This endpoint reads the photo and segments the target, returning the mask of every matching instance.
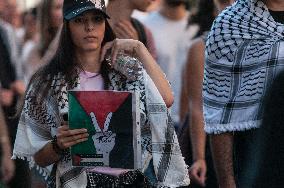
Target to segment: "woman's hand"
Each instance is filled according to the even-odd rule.
[[[140,53],[143,48],[142,49],[143,45],[146,51],[146,46],[145,48],[144,44],[137,40],[129,39],[116,39],[112,41],[107,43],[106,43],[102,49],[101,56],[101,61],[103,61],[105,59],[113,66],[116,61],[117,57],[119,54],[123,54],[128,55],[132,57],[137,57],[139,60]]]
[[[57,144],[59,147],[59,148],[63,150],[68,148],[74,145],[88,140],[89,133],[88,135],[87,131],[88,130],[83,128],[81,129],[74,129],[72,130],[68,128],[67,122],[64,122],[62,126],[58,127],[57,140]]]
[[[57,138],[57,143],[56,143],[59,148],[63,150],[69,148],[74,145],[85,141],[89,138],[88,137],[87,129],[72,129],[74,130],[69,129],[67,122],[64,122],[62,126],[58,127]],[[50,142],[49,143],[45,145],[42,149],[37,152],[34,156],[35,161],[39,166],[44,167],[55,163],[60,160],[61,156],[61,155],[57,153],[54,149],[54,145]],[[50,156],[48,157],[45,156]]]
[[[117,61],[116,61],[118,54],[123,54],[131,56],[136,58],[142,63],[143,67],[154,82],[162,97],[167,107],[169,107],[173,104],[174,100],[174,97],[170,86],[168,81],[165,77],[164,73],[154,59],[142,42],[136,40],[130,39],[116,39],[112,41],[107,43],[106,43],[102,49],[101,56],[101,63],[105,58],[111,66],[114,66]]]

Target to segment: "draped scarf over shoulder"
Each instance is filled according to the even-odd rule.
[[[255,128],[259,127],[262,116],[262,100],[267,89],[277,73],[281,71],[284,67],[284,25],[274,21],[274,20],[265,4],[260,0],[239,0],[231,6],[227,8],[216,18],[206,43],[206,58],[204,74],[203,91],[204,105],[205,127],[206,132],[211,133],[218,133],[230,131],[238,131]]]
[[[116,72],[110,72],[109,76],[110,80],[109,90],[131,91],[138,92],[140,97],[140,104],[139,108],[141,119],[142,156],[143,172],[149,165],[153,158],[153,168],[158,181],[157,187],[174,187],[185,186],[189,184],[189,180],[187,172],[187,167],[181,154],[176,135],[164,102],[162,98],[150,77],[144,71],[139,80],[135,81],[122,81],[121,75]],[[62,76],[59,75],[53,79],[52,88],[47,96],[42,103],[38,103],[34,100],[37,92],[31,87],[27,94],[24,107],[19,125],[14,149],[13,153],[13,157],[25,158],[29,161],[31,166],[34,166],[34,162],[33,155],[48,143],[56,133],[57,128],[60,124],[61,120],[60,114],[68,111],[68,102],[66,85]],[[70,156],[67,156],[57,164],[56,179],[56,187],[73,187],[80,188],[86,187],[87,183],[87,178],[86,173],[83,168],[75,168],[71,166]],[[39,168],[47,177],[50,173],[50,168]],[[79,80],[74,85],[75,88],[80,85]]]

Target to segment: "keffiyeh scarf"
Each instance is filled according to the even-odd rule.
[[[166,106],[156,87],[151,79],[144,70],[139,80],[135,81],[126,81],[122,82],[122,78],[120,74],[114,71],[109,73],[110,83],[109,90],[130,91],[138,92],[140,95],[140,104],[139,109],[141,118],[142,158],[143,167],[142,172],[149,166],[151,159],[153,162],[153,167],[158,182],[156,187],[174,187],[185,186],[189,184],[189,180],[188,176],[187,167],[182,156],[174,129],[171,123]],[[35,101],[36,91],[31,87],[27,94],[23,111],[21,116],[12,158],[16,157],[28,160],[31,166],[35,166],[33,155],[47,144],[56,133],[57,128],[60,124],[61,120],[60,114],[68,111],[68,102],[66,85],[62,76],[59,75],[53,80],[51,92],[40,105]],[[70,188],[71,187],[82,188],[87,186],[87,174],[83,168],[75,168],[71,166],[70,155],[64,157],[61,161],[57,163],[56,174],[56,187]],[[50,171],[51,167],[47,168],[41,168],[37,167],[46,177],[50,175]],[[76,89],[80,85],[79,80],[73,85]]]
[[[227,8],[216,18],[206,43],[206,58],[204,74],[203,91],[204,105],[205,129],[207,133],[220,133],[230,131],[238,131],[255,128],[259,127],[262,116],[262,99],[274,78],[284,67],[284,25],[274,21],[274,20],[265,4],[260,0],[239,0],[231,6]]]

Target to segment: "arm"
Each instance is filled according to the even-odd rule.
[[[2,177],[4,182],[8,182],[13,176],[15,167],[13,162],[11,158],[11,150],[9,137],[6,122],[5,124],[5,119],[1,106],[0,107],[0,127],[1,125],[0,132],[0,141],[2,150],[1,169],[1,174],[4,176]]]
[[[221,133],[223,134],[210,135],[210,139],[212,156],[214,164],[218,182],[220,188],[236,188],[235,179],[234,180],[233,159],[233,134],[231,133]]]
[[[111,57],[113,65],[116,61],[117,54],[121,51],[123,51],[127,54],[132,55],[136,55],[137,58],[142,62],[143,66],[155,84],[160,93],[163,98],[164,102],[166,103],[167,107],[170,107],[173,103],[174,99],[172,91],[168,81],[165,76],[163,72],[159,66],[155,61],[143,43],[136,40],[128,39],[117,39],[113,41],[106,44],[102,50],[101,59],[102,57],[101,62],[105,56],[105,55],[108,49],[112,49]]]
[[[180,122],[183,124],[185,122],[187,115],[189,112],[189,97],[188,90],[189,90],[187,86],[188,84],[187,80],[189,79],[188,77],[190,76],[187,69],[188,67],[188,63],[186,63],[184,67],[183,67],[181,83],[181,89],[179,105],[179,112]]]
[[[205,159],[205,155],[206,135],[204,129],[204,124],[202,104],[202,84],[203,80],[204,60],[204,55],[205,47],[204,43],[202,39],[196,39],[190,48],[188,54],[188,58],[185,71],[187,76],[187,80],[185,80],[187,91],[188,96],[189,112],[189,131],[192,147],[193,161],[194,161],[190,169],[190,175],[194,181],[202,186],[205,186],[206,173],[207,169]]]
[[[167,107],[169,107],[173,105],[174,99],[172,91],[168,81],[166,78],[164,73],[154,59],[145,46],[140,42],[139,41],[139,46],[137,51],[137,55],[140,61],[143,62],[143,65],[146,71],[149,75],[155,84],[160,93],[163,98],[165,102]]]
[[[57,145],[60,150],[64,150],[69,148],[74,145],[87,140],[89,135],[88,136],[87,129],[75,129],[71,130],[69,129],[67,124],[65,122],[65,124],[59,127],[58,129],[57,138],[57,142],[54,144],[58,144]],[[34,156],[35,161],[39,166],[44,167],[52,164],[55,163],[61,159],[61,155],[56,152],[52,143],[48,142],[42,149],[37,152]],[[50,156],[48,157],[45,156]]]

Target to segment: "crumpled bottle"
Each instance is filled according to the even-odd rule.
[[[113,68],[123,74],[128,80],[132,81],[137,80],[141,77],[143,68],[141,63],[137,58],[133,57],[123,54],[118,54],[116,61],[113,66]],[[108,57],[107,61],[111,61]]]

